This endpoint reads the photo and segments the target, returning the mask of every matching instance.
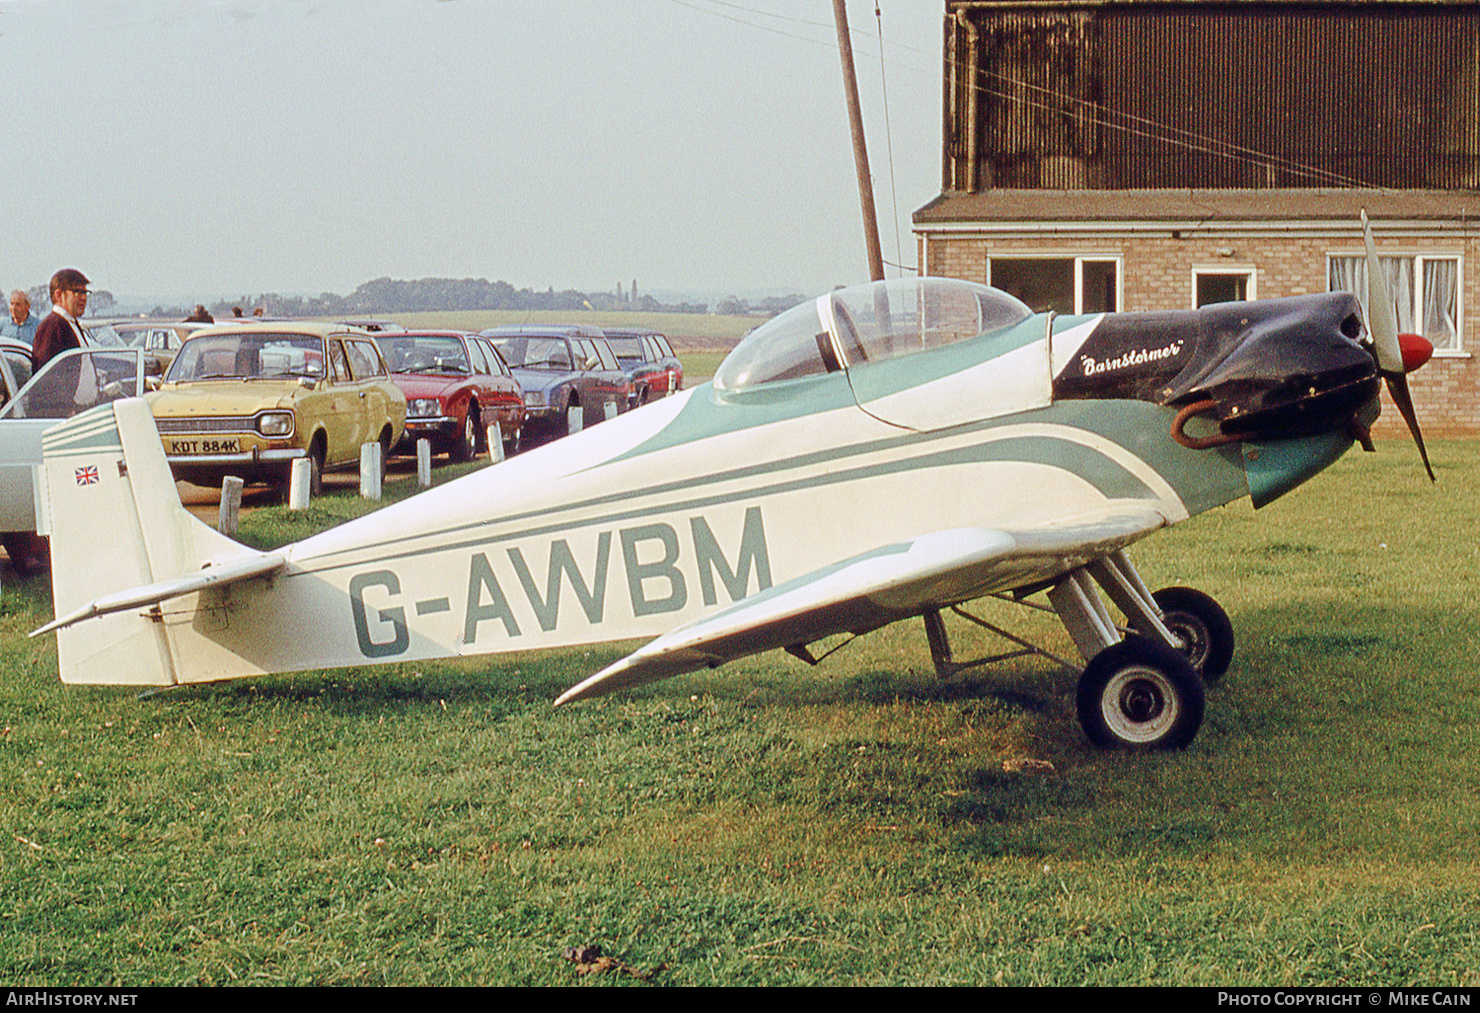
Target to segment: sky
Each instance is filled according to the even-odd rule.
[[[0,243],[0,288],[41,285],[61,266],[75,266],[118,298],[175,298],[184,303],[265,293],[344,294],[374,278],[486,277],[519,287],[614,291],[619,284],[653,294],[811,294],[869,278],[831,0],[0,0],[0,190],[6,203]],[[935,0],[850,0],[848,7],[885,262],[915,265],[909,216],[940,190],[941,3]]]

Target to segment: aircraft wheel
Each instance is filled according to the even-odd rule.
[[[478,420],[475,412],[470,407],[466,414],[458,435],[450,448],[449,455],[450,460],[455,463],[462,463],[470,460],[475,456],[478,444]]]
[[[1154,592],[1153,597],[1158,607],[1162,610],[1164,623],[1184,644],[1181,652],[1206,683],[1216,682],[1225,674],[1231,661],[1234,648],[1234,633],[1230,619],[1220,605],[1205,593],[1186,587],[1168,587]]]
[[[1077,710],[1080,723],[1091,742],[1101,748],[1126,748],[1145,751],[1181,749],[1190,743],[1202,724],[1205,702],[1202,680],[1184,656],[1161,643],[1134,634],[1100,652],[1089,662],[1080,678],[1077,694]]]

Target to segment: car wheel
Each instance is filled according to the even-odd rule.
[[[449,450],[449,459],[455,463],[463,463],[469,461],[476,455],[478,443],[478,418],[476,413],[470,406],[464,417],[463,423],[458,434]]]
[[[1163,644],[1134,634],[1096,654],[1082,672],[1077,692],[1077,713],[1084,732],[1093,744],[1102,748],[1124,748],[1148,751],[1181,749],[1191,742],[1202,724],[1205,705],[1203,682],[1186,658]]]

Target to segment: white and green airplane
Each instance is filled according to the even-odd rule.
[[[837,290],[779,316],[744,339],[707,383],[274,552],[254,551],[215,532],[182,508],[146,402],[137,398],[108,403],[50,429],[44,447],[56,621],[61,678],[66,682],[169,686],[292,671],[645,639],[649,643],[562,694],[561,704],[780,647],[811,661],[808,644],[922,616],[936,667],[945,676],[979,663],[953,660],[941,612],[986,595],[1045,592],[1086,662],[1078,689],[1078,716],[1095,744],[1175,748],[1192,740],[1203,718],[1203,683],[1226,670],[1234,645],[1228,617],[1208,596],[1181,587],[1150,593],[1124,553],[1140,537],[1245,495],[1260,507],[1322,470],[1365,435],[1377,412],[1380,375],[1407,401],[1404,372],[1423,356],[1390,325],[1365,329],[1355,297],[1334,293],[1170,312],[1067,316],[1034,313],[1009,294],[958,280],[923,277]],[[1099,591],[1125,615],[1117,625]]]

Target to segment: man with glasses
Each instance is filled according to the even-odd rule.
[[[11,293],[9,301],[10,317],[0,328],[0,337],[11,338],[22,342],[28,346],[32,345],[39,321],[31,312],[31,305],[27,293],[21,289],[16,289]]]
[[[50,282],[50,295],[53,306],[52,312],[37,327],[32,348],[33,375],[39,372],[45,363],[62,352],[83,346],[83,333],[79,318],[86,312],[89,280],[78,269],[66,268],[53,275]]]

